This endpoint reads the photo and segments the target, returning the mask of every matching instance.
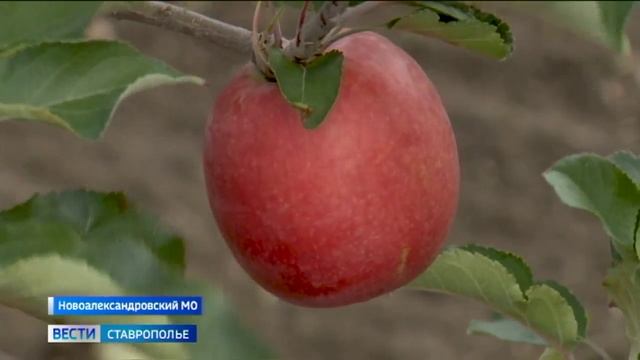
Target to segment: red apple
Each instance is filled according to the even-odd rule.
[[[338,306],[364,301],[402,286],[420,274],[434,259],[443,244],[456,210],[459,188],[459,166],[454,134],[438,93],[418,64],[405,52],[382,36],[367,31],[345,37],[330,47],[342,51],[345,57],[339,95],[327,118],[316,130],[303,129],[300,113],[286,102],[276,84],[266,81],[250,64],[241,69],[217,99],[206,130],[204,168],[211,208],[226,242],[243,268],[263,287],[284,300],[300,305],[318,307]]]

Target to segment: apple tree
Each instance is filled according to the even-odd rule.
[[[460,173],[454,134],[436,88],[411,56],[375,31],[400,31],[440,40],[498,60],[507,58],[514,48],[510,27],[498,17],[462,1],[327,1],[257,2],[250,31],[165,2],[0,2],[0,120],[44,122],[67,130],[85,139],[99,140],[125,97],[156,86],[184,83],[203,85],[205,81],[143,54],[121,41],[84,39],[84,30],[95,16],[139,22],[174,31],[247,55],[247,62],[215,100],[204,134],[203,167],[213,216],[237,260],[258,284],[282,299],[303,306],[339,306],[367,300],[401,287],[466,296],[484,303],[501,315],[493,321],[472,320],[467,331],[541,346],[541,359],[573,359],[576,346],[587,345],[605,360],[611,357],[588,337],[588,314],[570,290],[557,282],[537,279],[521,256],[478,244],[442,248],[457,206]],[[200,318],[156,317],[154,323],[196,322],[204,340],[195,345],[165,344],[108,345],[100,348],[101,357],[221,359],[273,359],[273,353],[240,324],[218,292],[203,282],[185,277],[184,241],[129,201],[125,194],[72,190],[39,195],[0,213],[0,303],[46,321],[46,297],[52,294],[120,295],[139,294],[204,294],[206,315]],[[637,280],[640,252],[636,244],[640,218],[640,159],[627,151],[604,157],[592,154],[572,155],[555,163],[543,176],[565,204],[594,213],[602,222],[611,243],[612,264],[603,286],[626,317],[631,359],[640,359],[640,286]],[[560,16],[567,25],[620,52],[630,51],[624,27],[633,2],[589,2],[578,5],[553,1],[545,5],[548,16]],[[280,24],[285,12],[298,14],[295,32],[286,35]],[[137,322],[135,317],[111,317],[100,322]]]

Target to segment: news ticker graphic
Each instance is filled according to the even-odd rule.
[[[48,315],[54,316],[59,315],[73,316],[74,315],[96,316],[109,315],[202,315],[202,296],[55,296],[53,297],[48,297]]]
[[[193,343],[197,342],[197,326],[189,324],[103,324],[99,325],[48,325],[48,342],[51,343]]]
[[[53,316],[82,316],[131,315],[203,315],[203,301],[201,296],[53,296],[48,298],[48,315]],[[193,343],[197,342],[197,326],[192,324],[100,324],[96,325],[48,325],[48,343]]]

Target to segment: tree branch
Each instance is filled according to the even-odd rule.
[[[111,17],[120,20],[128,20],[147,24],[163,28],[191,36],[243,54],[251,54],[252,50],[251,43],[251,32],[246,29],[219,21],[181,7],[158,1],[144,1],[142,2],[124,2],[112,3],[109,8]]]

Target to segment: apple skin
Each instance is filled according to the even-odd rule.
[[[345,56],[340,90],[336,102],[324,122],[314,130],[303,129],[300,113],[285,101],[276,84],[265,81],[250,64],[242,68],[218,97],[206,128],[204,155],[204,169],[210,204],[219,228],[235,257],[252,278],[268,291],[291,303],[312,307],[331,307],[361,302],[403,286],[425,270],[441,249],[456,210],[459,190],[459,165],[455,140],[450,123],[437,91],[421,68],[408,54],[381,35],[365,31],[345,37],[330,47],[342,51]]]

